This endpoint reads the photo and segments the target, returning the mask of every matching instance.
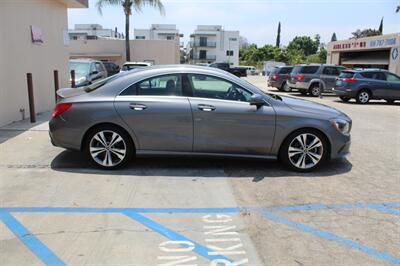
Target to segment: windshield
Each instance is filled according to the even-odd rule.
[[[73,70],[75,71],[75,78],[78,79],[84,77],[89,74],[89,64],[85,62],[69,62],[69,69],[70,71]]]

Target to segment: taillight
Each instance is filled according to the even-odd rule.
[[[350,83],[350,84],[353,83],[357,82],[357,79],[353,77],[351,78],[345,78],[344,77],[343,82]]]
[[[304,75],[298,74],[296,77],[297,80],[299,81],[303,81],[304,79]]]
[[[60,103],[56,105],[53,111],[52,117],[54,118],[60,115],[66,111],[71,108],[72,104],[73,103]]]
[[[276,74],[275,73],[272,79],[275,81],[279,80],[278,79],[278,75]]]

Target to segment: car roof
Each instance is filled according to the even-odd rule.
[[[351,72],[355,73],[368,72],[389,72],[388,70],[382,69],[376,69],[370,68],[368,69],[348,69],[341,71],[344,72]]]
[[[139,64],[152,65],[150,62],[141,62],[137,61],[139,62],[128,61],[124,63],[124,65],[127,64]]]
[[[68,61],[73,62],[99,62],[103,63],[101,61],[87,58],[83,58],[79,59],[71,59]]]

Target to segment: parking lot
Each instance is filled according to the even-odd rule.
[[[38,115],[38,123],[19,122],[0,128],[0,261],[1,265],[394,265],[400,265],[400,103],[388,104],[384,101],[372,101],[367,105],[359,105],[352,101],[344,103],[332,95],[324,95],[323,99],[308,97],[304,98],[338,108],[353,119],[351,154],[345,159],[330,162],[315,172],[304,174],[288,171],[275,161],[232,159],[154,158],[139,158],[125,169],[111,172],[92,168],[80,153],[53,147],[49,141],[47,121],[49,113]],[[248,80],[260,88],[274,90],[266,87],[265,77],[251,75]],[[286,94],[295,97],[301,96],[296,92]]]

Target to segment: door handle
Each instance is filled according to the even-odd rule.
[[[130,109],[138,111],[141,111],[147,108],[147,106],[142,104],[130,103],[129,106]]]
[[[208,111],[213,111],[217,108],[211,105],[199,104],[198,107],[199,110],[210,112]]]

